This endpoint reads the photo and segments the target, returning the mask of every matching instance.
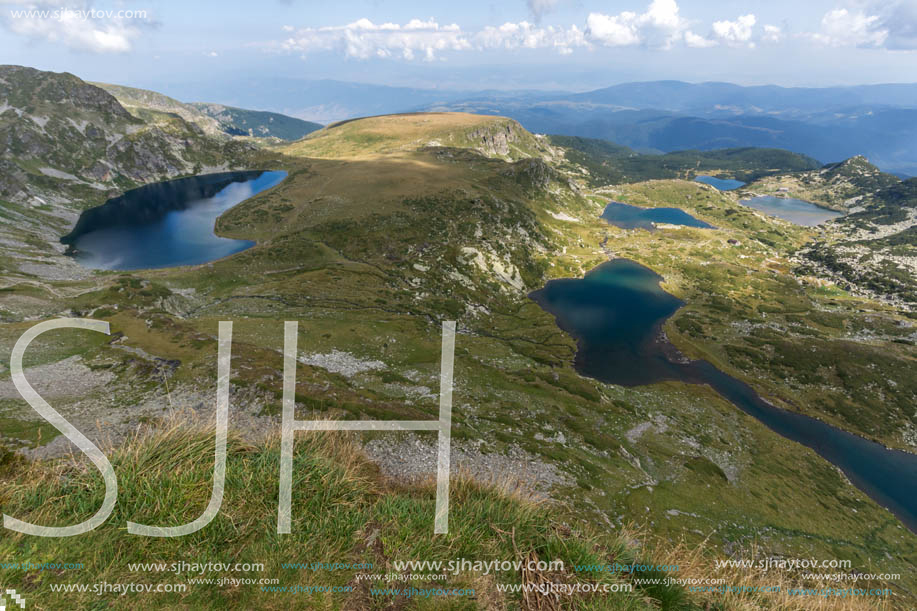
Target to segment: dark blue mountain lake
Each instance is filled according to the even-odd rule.
[[[662,323],[683,304],[680,300],[662,290],[659,284],[663,277],[630,260],[616,259],[599,266],[580,279],[573,278],[553,280],[529,296],[555,317],[559,326],[578,340],[574,366],[581,374],[605,382],[627,386],[643,385],[669,380],[708,385],[722,396],[781,436],[809,447],[843,471],[852,483],[894,514],[910,529],[917,531],[917,455],[894,450],[831,426],[819,420],[776,407],[763,399],[748,385],[720,371],[707,361],[686,361],[660,334]]]
[[[199,264],[222,258],[254,246],[252,241],[217,237],[214,232],[214,223],[219,215],[252,196],[274,186],[284,179],[287,173],[282,171],[238,171],[202,175],[146,185],[126,192],[98,207],[83,212],[71,233],[61,238],[61,242],[70,245],[69,251],[81,265],[95,269],[118,270],[147,269]]]
[[[601,218],[618,227],[626,229],[642,229],[653,230],[656,223],[661,223],[702,228],[714,228],[713,226],[697,219],[677,208],[644,208],[616,202],[608,202]]]
[[[700,175],[695,177],[695,181],[703,183],[712,186],[721,191],[727,191],[736,189],[745,185],[747,183],[733,179],[722,179],[710,176]]]
[[[842,215],[842,213],[822,207],[806,201],[790,198],[783,198],[772,196],[759,196],[744,200],[740,200],[741,204],[748,206],[773,216],[779,217],[799,225],[808,226],[815,226]]]

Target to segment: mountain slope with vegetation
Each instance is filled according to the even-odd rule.
[[[645,588],[631,608],[709,609],[914,607],[916,536],[810,449],[785,440],[706,387],[672,381],[633,388],[581,377],[574,366],[577,342],[527,295],[552,278],[577,277],[615,255],[643,263],[664,277],[663,288],[686,303],[664,326],[665,335],[687,357],[707,359],[776,403],[897,448],[915,451],[917,434],[912,427],[914,323],[897,309],[793,272],[791,255],[819,233],[759,214],[705,185],[671,178],[593,188],[589,169],[569,161],[563,148],[503,117],[436,113],[375,117],[332,125],[293,143],[253,153],[251,164],[289,172],[285,181],[229,210],[217,221],[218,234],[254,240],[257,245],[230,257],[186,268],[88,273],[77,281],[2,269],[0,352],[8,354],[17,338],[37,320],[67,314],[109,321],[112,337],[69,329],[37,339],[26,358],[27,376],[46,381],[42,394],[92,440],[122,445],[114,458],[124,493],[123,508],[84,543],[37,542],[36,553],[87,555],[112,582],[153,579],[152,574],[120,577],[139,552],[168,561],[191,558],[267,557],[281,583],[317,584],[322,576],[277,568],[283,562],[369,558],[387,571],[391,560],[538,554],[539,558],[619,559],[664,557],[647,548],[638,553],[619,536],[632,522],[660,537],[659,550],[700,550],[668,559],[710,577],[714,559],[751,556],[845,559],[863,573],[901,573],[900,581],[857,583],[857,587],[890,587],[894,594],[875,600],[839,600],[763,593],[741,602],[724,593]],[[431,536],[430,488],[416,484],[435,472],[435,440],[425,433],[366,433],[352,437],[376,467],[345,453],[323,453],[339,433],[297,438],[294,532],[288,544],[271,529],[276,503],[276,435],[281,411],[284,320],[300,323],[295,409],[298,418],[426,420],[437,418],[441,321],[457,320],[452,446],[456,472],[468,473],[477,484],[455,481],[454,538]],[[184,410],[211,422],[218,321],[233,320],[230,399],[232,439],[226,503],[216,521],[198,535],[170,540],[131,539],[122,532],[124,519],[174,525],[197,515],[209,494],[212,436],[182,435],[136,442],[129,435],[140,424],[169,428],[170,414]],[[40,464],[12,474],[2,500],[7,512],[43,521],[88,513],[102,494],[94,474]],[[0,432],[14,454],[38,457],[66,454],[67,444],[17,397],[8,372],[0,369]],[[679,207],[717,229],[659,226],[653,232],[615,228],[598,218],[609,198],[644,207]],[[258,590],[196,588],[185,604],[248,603]],[[438,601],[370,596],[357,599],[356,608],[433,608]],[[504,478],[547,504],[540,509],[499,496],[488,484]],[[771,573],[728,573],[729,585],[773,583]],[[50,595],[50,580],[81,577],[49,575],[24,587],[35,597]],[[634,597],[576,601],[582,609],[632,604]],[[550,575],[552,581],[627,580],[608,571],[592,576]],[[344,607],[343,598],[303,596],[302,605]],[[493,581],[470,576],[454,583],[493,592]],[[112,105],[113,123],[146,126]],[[345,585],[355,576],[344,572],[321,583]],[[455,599],[457,608],[480,608],[484,601]],[[165,502],[151,504],[152,490],[169,492]]]
[[[587,170],[590,184],[595,187],[612,184],[633,183],[647,180],[677,178],[692,179],[699,175],[713,174],[718,177],[726,177],[747,182],[772,174],[815,169],[819,167],[819,162],[806,156],[779,149],[741,148],[706,151],[687,150],[663,154],[643,154],[626,147],[605,140],[577,137],[553,135],[549,137],[552,144],[563,148],[566,160]]]
[[[760,178],[742,188],[739,192],[740,196],[767,195],[778,195],[792,197],[816,203],[822,206],[845,212],[855,208],[877,192],[902,182],[898,177],[883,172],[861,155],[836,163],[832,163],[816,169],[805,168],[809,171],[798,171]]]
[[[686,610],[724,608],[750,611],[773,606],[788,610],[813,608],[788,592],[793,588],[827,588],[829,582],[802,582],[789,571],[774,569],[763,579],[735,569],[711,570],[703,560],[703,548],[671,547],[645,534],[568,524],[571,517],[563,507],[541,503],[500,485],[483,485],[465,477],[452,478],[450,533],[429,539],[421,534],[431,530],[435,491],[431,481],[407,488],[384,478],[351,438],[318,434],[300,435],[292,463],[296,483],[291,501],[296,510],[290,534],[276,535],[276,491],[274,487],[280,442],[275,435],[254,444],[230,435],[225,491],[220,514],[196,537],[141,542],[122,528],[126,520],[152,524],[193,522],[209,499],[210,464],[199,458],[213,452],[212,432],[179,418],[164,432],[137,436],[112,454],[112,462],[119,477],[119,505],[104,525],[76,539],[44,538],[31,545],[27,561],[52,557],[57,564],[78,564],[98,582],[152,586],[166,582],[173,592],[131,592],[113,598],[105,608],[128,609],[160,607],[294,609],[340,609],[437,608],[420,591],[455,590],[469,594],[452,597],[466,609],[546,609],[569,608],[614,611]],[[4,510],[34,523],[82,518],[96,503],[100,479],[68,462],[28,466],[12,461],[0,473]],[[90,608],[100,601],[96,592],[51,591],[51,585],[69,585],[71,574],[44,571],[20,586],[21,571],[0,568],[4,584],[14,584],[35,608]],[[385,581],[394,560],[407,558],[433,562],[519,563],[520,569],[486,571],[479,569],[429,571],[406,583]],[[669,572],[655,567],[676,567],[679,579],[724,580],[744,586],[733,593],[691,592],[683,585],[663,583]],[[257,587],[224,587],[209,573],[190,565],[243,566],[232,578],[270,584]],[[560,599],[547,591],[514,592],[522,584],[553,584],[583,588]],[[0,551],[6,560],[20,557],[27,538],[17,533],[0,541]],[[876,608],[867,601],[851,600],[837,610],[866,611]],[[406,585],[419,590],[413,601],[393,593]],[[767,596],[755,591],[777,585],[784,593]],[[147,503],[149,489],[161,494],[157,505]],[[168,572],[138,570],[162,562]],[[530,562],[552,563],[551,569],[526,566]],[[180,550],[187,569],[172,560]],[[334,571],[316,569],[321,565],[342,567]]]
[[[887,301],[912,312],[917,310],[917,198],[917,179],[904,180],[882,171],[861,155],[840,162],[828,164],[819,169],[781,173],[762,177],[734,192],[739,199],[762,195],[796,198],[846,213],[823,227],[813,241],[800,250],[795,259],[800,265],[798,273],[830,279],[845,289]]]
[[[141,119],[148,121],[168,121],[170,116],[176,115],[185,121],[195,125],[210,136],[226,136],[219,121],[191,105],[154,91],[106,83],[92,83],[115,97],[124,108]]]
[[[192,106],[216,120],[226,134],[237,136],[245,136],[263,138],[274,138],[282,140],[297,140],[316,130],[321,129],[321,124],[303,120],[278,113],[237,108],[220,104],[195,102]]]
[[[917,312],[917,178],[904,181],[896,180],[886,187],[873,191],[868,187],[855,197],[856,207],[850,209],[850,214],[836,221],[816,240],[800,251],[801,272],[816,274],[835,279],[843,287],[895,303],[913,312]]]
[[[215,137],[246,136],[257,138],[270,138],[282,140],[296,140],[320,128],[319,124],[272,112],[250,110],[212,103],[185,103],[153,91],[104,83],[94,83],[109,92],[129,111],[145,121],[168,121],[170,115],[177,115],[187,122],[196,125],[208,135]]]

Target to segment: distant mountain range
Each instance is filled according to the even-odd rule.
[[[180,87],[184,98],[213,99],[238,106],[273,109],[297,117],[325,123],[355,117],[420,110],[455,110],[512,117],[532,132],[605,139],[645,152],[668,152],[687,149],[707,150],[750,146],[784,148],[829,163],[862,154],[884,170],[904,176],[917,174],[917,84],[896,84],[817,88],[790,88],[775,86],[744,86],[715,82],[695,84],[677,81],[629,83],[581,93],[533,91],[450,91],[316,80],[246,78],[227,84],[198,83]]]
[[[691,84],[675,81],[626,84],[585,93],[560,95],[521,96],[516,99],[480,97],[428,107],[439,110],[453,110],[509,116],[536,132],[607,139],[645,152],[668,152],[687,149],[709,150],[745,146],[781,148],[810,156],[828,163],[863,154],[885,170],[907,175],[917,173],[917,84],[824,88],[743,87],[724,83]]]

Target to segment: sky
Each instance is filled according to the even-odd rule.
[[[100,2],[58,0],[31,2],[0,0],[0,62],[74,73],[84,79],[153,88],[187,100],[183,92],[198,92],[243,78],[323,79],[451,90],[516,89],[585,91],[624,82],[668,79],[796,86],[821,86],[917,81],[917,0],[744,0],[722,1],[672,0],[435,0],[417,1],[361,0],[354,1],[276,0],[237,2],[128,0]]]

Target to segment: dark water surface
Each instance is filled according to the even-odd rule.
[[[710,185],[721,191],[726,191],[733,190],[745,185],[746,183],[738,180],[730,179],[722,179],[710,176],[699,175],[695,177],[695,181]]]
[[[670,380],[709,385],[722,396],[781,436],[805,445],[842,470],[854,484],[877,502],[890,510],[911,530],[917,532],[917,455],[888,449],[879,444],[841,430],[810,417],[780,409],[763,400],[750,386],[720,371],[707,361],[678,362],[672,358],[673,348],[659,338],[661,324],[683,304],[680,300],[662,290],[659,283],[663,278],[647,268],[627,259],[617,259],[603,264],[586,274],[585,278],[552,280],[542,289],[530,295],[541,307],[556,317],[559,326],[579,340],[574,367],[583,375],[617,385],[634,386]]]
[[[708,228],[715,227],[697,219],[677,208],[644,208],[616,202],[609,202],[606,207],[601,217],[613,225],[626,229],[634,229],[639,228],[652,230],[655,223],[664,223],[691,227]]]
[[[287,174],[282,171],[242,171],[210,174],[146,185],[130,191],[82,214],[72,232],[60,240],[72,246],[77,261],[84,266],[97,269],[124,270],[158,268],[206,263],[249,248],[255,242],[218,237],[214,232],[214,223],[218,216],[246,199],[279,183]]]
[[[773,216],[779,217],[799,225],[808,226],[815,226],[842,215],[842,213],[818,206],[812,203],[796,199],[771,196],[759,196],[744,200],[740,200],[741,204],[748,206]]]

